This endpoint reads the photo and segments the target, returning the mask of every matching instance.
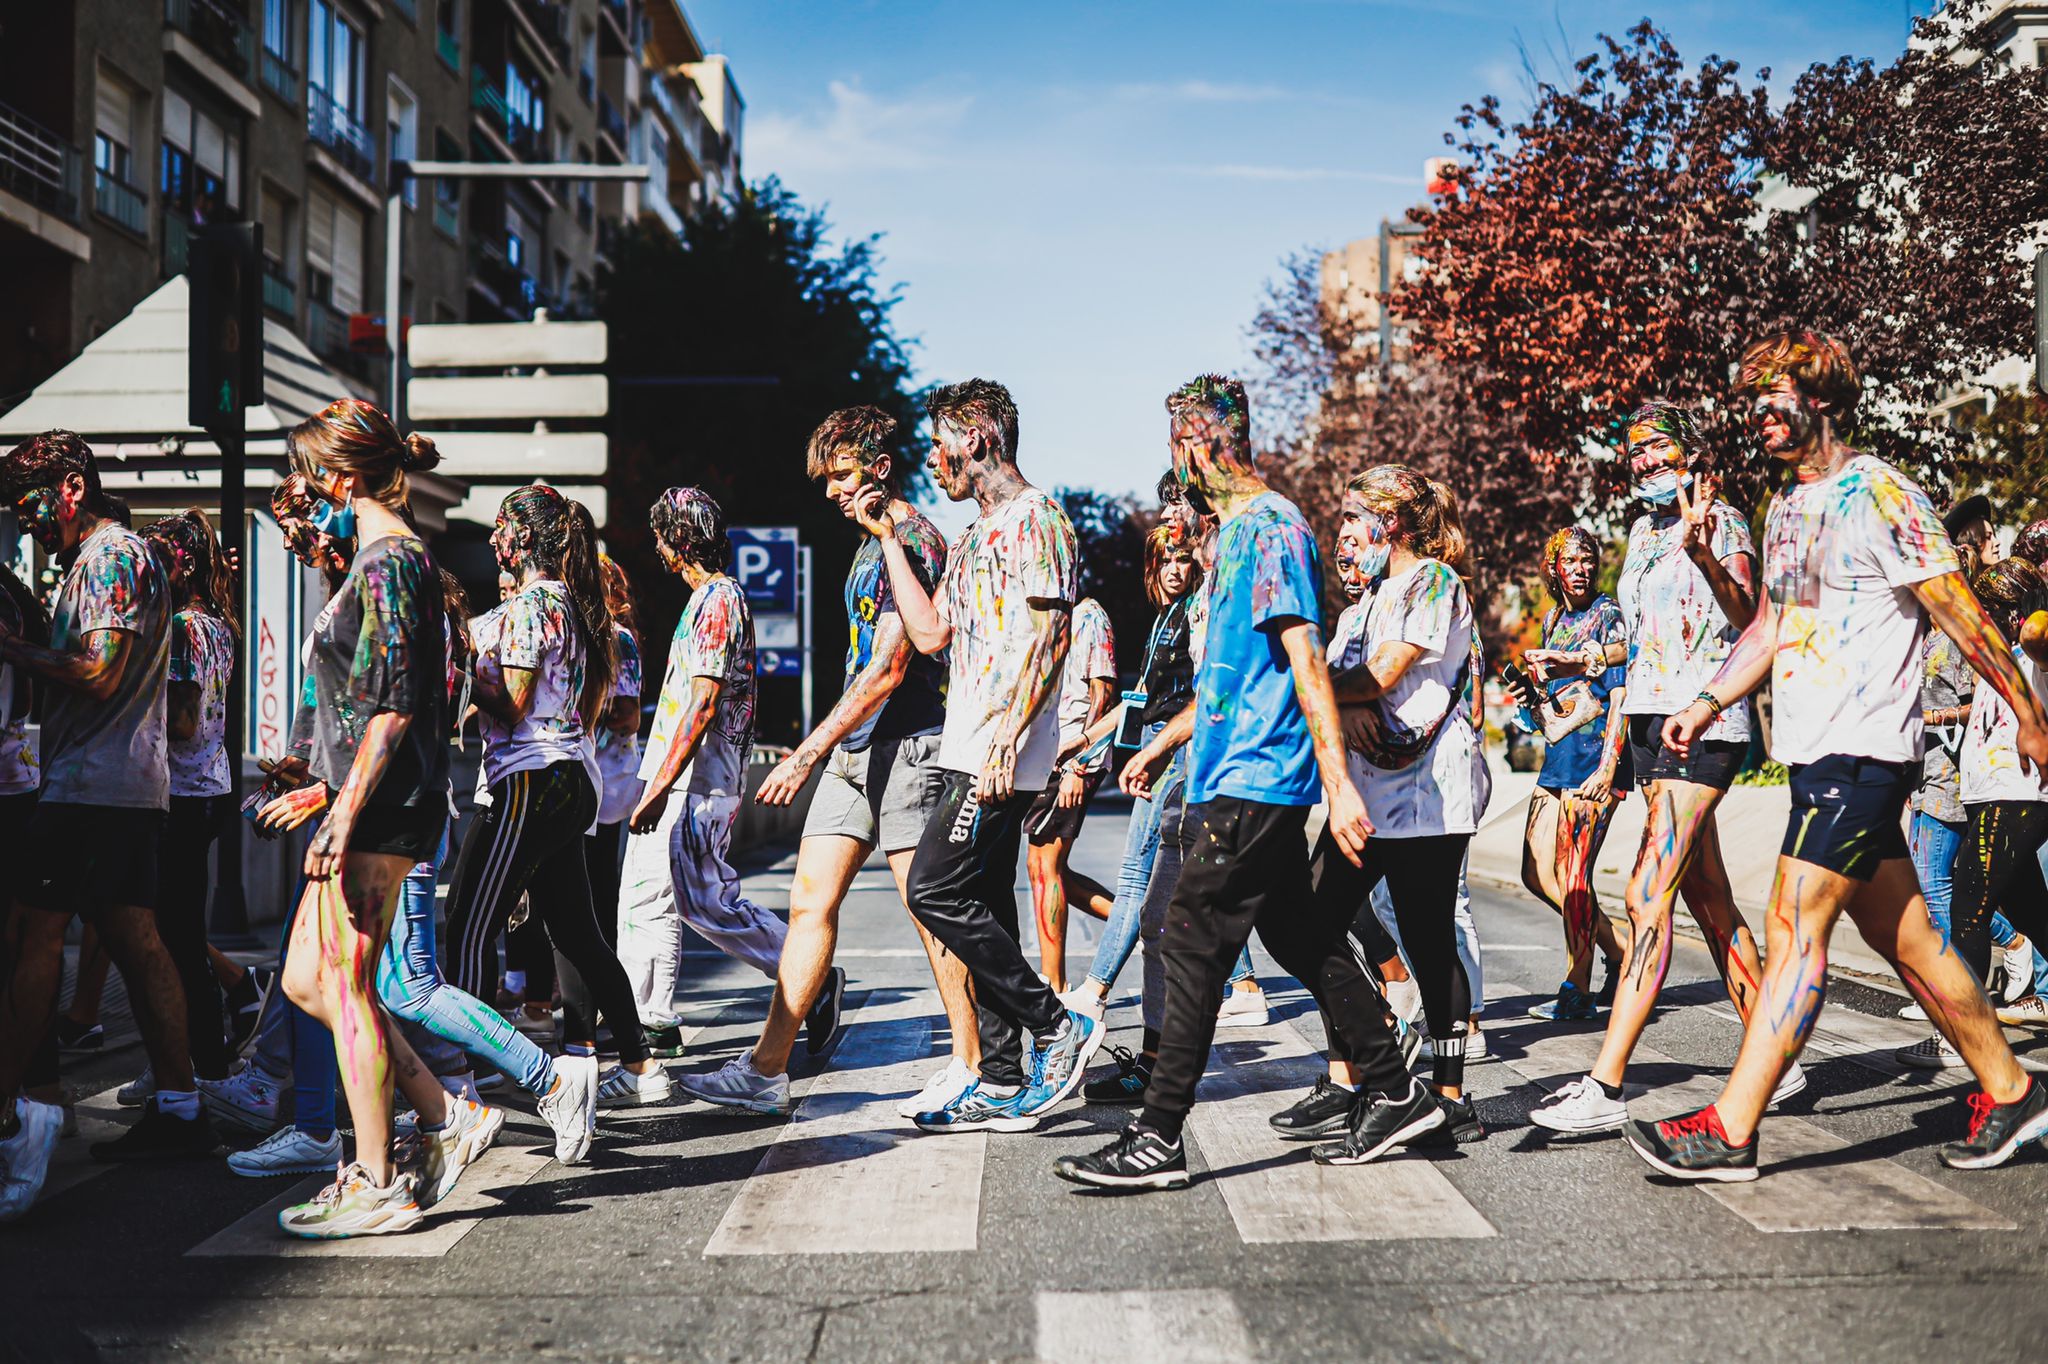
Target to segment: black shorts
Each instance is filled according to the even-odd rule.
[[[1081,829],[1090,802],[1104,779],[1105,771],[1099,770],[1084,776],[1084,790],[1081,800],[1068,808],[1058,807],[1057,796],[1061,783],[1056,772],[1053,780],[1035,797],[1026,814],[1025,827],[1029,843],[1033,846],[1041,846],[1057,840],[1074,841]]]
[[[348,852],[404,856],[414,864],[434,861],[439,851],[447,816],[445,809],[437,806],[388,806],[368,805],[359,812],[348,845]]]
[[[1921,777],[1921,765],[1844,755],[1830,755],[1790,769],[1791,811],[1782,854],[1859,881],[1868,881],[1881,861],[1910,856],[1902,824],[1904,808]]]
[[[1627,717],[1630,764],[1635,785],[1646,788],[1653,781],[1674,780],[1709,786],[1722,791],[1728,790],[1747,757],[1748,743],[1719,740],[1694,740],[1689,757],[1682,758],[1662,742],[1662,730],[1668,715],[1631,715]]]
[[[19,900],[44,911],[77,915],[89,922],[109,908],[125,906],[156,909],[159,851],[166,814],[158,809],[43,802],[37,806],[22,840],[22,866],[13,883]]]

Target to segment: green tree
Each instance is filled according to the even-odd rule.
[[[879,237],[834,246],[824,215],[772,179],[750,186],[732,207],[712,206],[688,222],[680,239],[652,224],[629,231],[598,278],[596,311],[609,326],[612,373],[609,546],[634,581],[647,633],[648,672],[657,678],[668,637],[688,595],[680,580],[664,572],[654,551],[646,511],[666,487],[700,485],[718,500],[731,525],[795,526],[813,551],[814,699],[820,713],[838,694],[842,680],[837,644],[846,629],[840,587],[861,536],[805,476],[805,446],[818,421],[836,408],[876,404],[899,421],[891,453],[915,494],[924,488],[923,458],[914,438],[921,416],[911,378],[908,341],[896,334],[891,316],[900,292],[879,282]],[[799,706],[795,683],[764,680],[759,733],[767,741],[794,740]]]
[[[1115,639],[1117,664],[1122,673],[1133,674],[1142,666],[1144,649],[1155,613],[1145,592],[1143,580],[1144,540],[1152,518],[1140,511],[1133,499],[1112,497],[1092,490],[1063,487],[1053,492],[1075,527],[1080,550],[1082,597],[1094,597],[1108,613]]]

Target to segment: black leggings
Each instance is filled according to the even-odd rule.
[[[158,885],[154,912],[159,936],[179,976],[185,998],[188,1044],[196,1076],[209,1079],[226,1079],[231,1062],[224,1038],[223,1001],[207,948],[206,919],[212,880],[208,859],[229,811],[228,796],[178,796],[171,796],[158,857]]]
[[[1472,1005],[1470,984],[1457,952],[1455,913],[1459,876],[1470,834],[1453,834],[1400,838],[1373,837],[1367,841],[1362,867],[1353,866],[1325,832],[1311,861],[1316,897],[1352,915],[1362,903],[1368,905],[1361,919],[1372,917],[1368,898],[1383,878],[1387,883],[1404,953],[1413,972],[1436,1055],[1432,1078],[1439,1087],[1462,1086],[1465,1041]],[[1330,1029],[1331,1054],[1338,1060],[1352,1061],[1336,1029]]]
[[[42,1021],[12,1018],[10,990],[16,965],[9,946],[15,933],[9,917],[17,911],[16,889],[26,853],[25,834],[38,802],[37,790],[0,796],[0,1002],[11,1007],[0,1010],[0,1026],[39,1028],[39,1038],[30,1051],[22,1084],[23,1089],[47,1088],[59,1082],[59,1053],[54,1026],[55,1011]],[[22,906],[21,914],[36,914],[42,911]]]
[[[2048,941],[2048,886],[2039,861],[2039,850],[2048,840],[2048,801],[2000,801],[1968,804],[1969,829],[1952,869],[1951,942],[1981,982],[1988,979],[1991,954],[1990,924],[1995,912],[2002,912],[2015,929],[2037,942]]]
[[[622,863],[624,848],[625,820],[602,825],[585,839],[585,856],[596,916],[607,943],[616,949],[618,911],[622,880]]]
[[[581,762],[564,761],[539,770],[513,773],[491,786],[492,804],[478,812],[460,851],[448,906],[449,982],[474,996],[482,993],[494,969],[495,943],[522,891],[529,895],[533,915],[543,922],[554,947],[564,1010],[564,1036],[572,1042],[594,1040],[599,1014],[610,1024],[622,1062],[644,1061],[649,1055],[627,975],[601,933],[592,904],[582,845],[583,835],[597,809],[597,794]]]

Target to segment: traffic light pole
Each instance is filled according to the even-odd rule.
[[[249,938],[249,921],[243,882],[244,821],[239,814],[245,731],[246,687],[239,678],[227,691],[225,742],[230,789],[226,796],[228,812],[221,822],[215,853],[217,870],[210,928],[211,936],[224,945],[239,946]],[[220,451],[220,522],[218,530],[223,552],[237,565],[245,563],[245,423],[243,410],[239,408],[211,433]],[[239,614],[246,627],[251,614],[244,608]],[[238,571],[236,582],[247,581]]]

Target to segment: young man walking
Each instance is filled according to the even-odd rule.
[[[940,489],[955,501],[975,500],[980,513],[951,552],[936,594],[920,582],[887,490],[870,486],[855,497],[856,517],[881,543],[898,614],[912,644],[925,655],[948,649],[947,712],[936,763],[945,773],[937,809],[915,852],[905,889],[912,915],[965,964],[973,983],[981,1050],[980,1077],[948,1102],[914,1116],[920,1129],[936,1132],[1027,1130],[1075,1089],[1103,1033],[1098,1020],[1069,1012],[1026,960],[1019,942],[1015,879],[1026,810],[1050,781],[1058,743],[1058,714],[1052,702],[1067,654],[1071,611],[1078,597],[1077,543],[1072,525],[1056,501],[1024,480],[1015,463],[1019,417],[1010,393],[1001,384],[975,379],[937,389],[925,402],[933,430],[929,467]]]
[[[1760,989],[1734,1069],[1718,1101],[1692,1114],[1623,1128],[1632,1149],[1654,1168],[1683,1180],[1745,1181],[1757,1178],[1757,1129],[1771,1093],[1812,1032],[1824,997],[1828,934],[1846,910],[1867,942],[1884,955],[1979,1081],[1968,1134],[1939,1153],[1953,1169],[2001,1165],[2025,1142],[2048,1134],[2048,1092],[2016,1062],[1978,980],[1929,921],[1902,829],[1902,811],[1919,777],[1921,753],[1921,653],[1930,615],[2017,717],[2016,749],[2036,769],[2048,762],[2048,721],[1998,629],[1963,579],[1954,547],[1924,492],[1886,463],[1850,448],[1842,438],[1861,392],[1860,377],[1841,342],[1810,332],[1790,332],[1753,343],[1741,360],[1737,389],[1751,397],[1760,442],[1794,477],[1770,505],[1762,550],[1764,599],[1716,678],[1664,725],[1664,742],[1683,755],[1721,711],[1773,679],[1772,755],[1791,769],[1792,808],[1766,923],[1766,954]]]
[[[28,862],[11,870],[17,892],[1,956],[12,965],[0,996],[0,1222],[25,1212],[41,1188],[62,1119],[57,1107],[16,1097],[23,1086],[57,1078],[28,1074],[31,1058],[52,1025],[66,927],[75,914],[94,926],[129,988],[157,1085],[140,1121],[121,1138],[93,1146],[94,1157],[109,1160],[207,1155],[217,1144],[201,1113],[191,1064],[183,989],[154,922],[157,858],[169,789],[165,700],[172,610],[165,576],[141,537],[109,517],[93,452],[77,434],[54,430],[24,441],[0,463],[0,495],[46,553],[74,556],[54,602],[49,646],[34,645],[15,633],[0,634],[0,656],[44,686],[42,795],[22,842]]]
[[[879,539],[868,535],[857,552],[844,586],[849,629],[845,690],[825,719],[766,779],[756,797],[763,805],[789,806],[823,764],[802,833],[791,891],[789,926],[767,1021],[756,1047],[713,1072],[678,1078],[684,1091],[708,1103],[757,1112],[782,1113],[789,1107],[788,1062],[800,1023],[825,999],[836,1016],[847,973],[832,965],[841,903],[861,866],[879,845],[904,898],[912,855],[930,821],[944,777],[936,762],[945,715],[945,665],[912,649],[897,611]],[[852,519],[855,496],[869,486],[882,489],[912,571],[929,592],[945,570],[946,544],[935,526],[900,495],[900,478],[887,447],[898,423],[878,407],[864,406],[835,411],[813,433],[807,455],[807,474],[823,481],[826,496]],[[922,1092],[905,1103],[906,1116],[940,1107],[972,1081],[979,1054],[965,967],[918,925],[952,1032],[952,1055]],[[806,1046],[815,1055],[826,1041],[814,1031]]]
[[[1410,1084],[1384,1019],[1385,1005],[1347,946],[1356,901],[1337,908],[1312,893],[1305,821],[1319,796],[1329,804],[1328,839],[1355,864],[1372,829],[1348,771],[1320,626],[1320,563],[1312,533],[1300,510],[1266,486],[1253,467],[1247,398],[1239,381],[1205,374],[1178,389],[1166,400],[1174,467],[1195,510],[1221,516],[1204,647],[1193,702],[1153,742],[1142,762],[1191,731],[1186,819],[1198,828],[1166,913],[1164,1027],[1140,1118],[1095,1154],[1060,1158],[1054,1172],[1075,1184],[1132,1190],[1180,1187],[1190,1180],[1181,1130],[1209,1055],[1227,977],[1255,927],[1281,966],[1311,989],[1348,1048],[1385,1091],[1414,1090],[1415,1123],[1442,1124],[1435,1101]],[[1136,760],[1125,769],[1125,789],[1144,795],[1153,773]],[[1380,1104],[1360,1110],[1384,1122],[1398,1105]]]

